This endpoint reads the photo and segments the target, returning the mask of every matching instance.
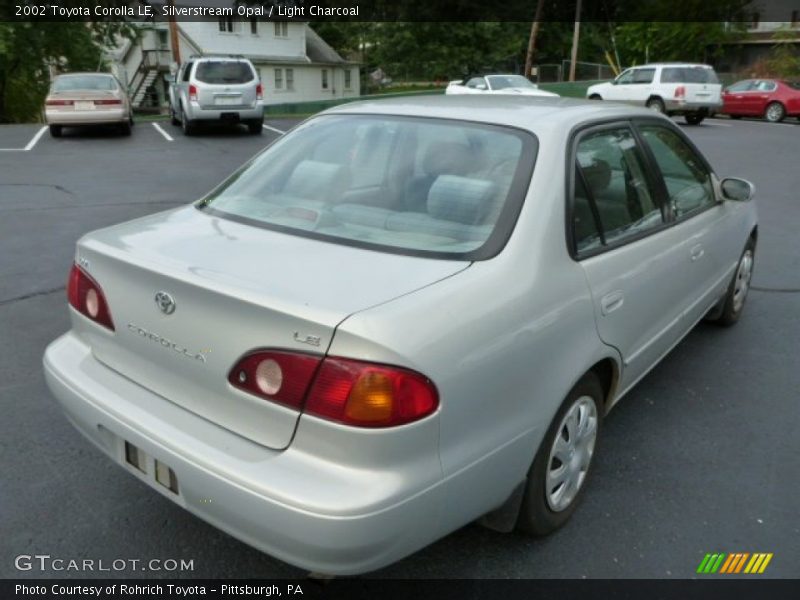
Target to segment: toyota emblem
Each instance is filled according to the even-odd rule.
[[[176,305],[175,301],[169,293],[162,291],[158,291],[155,296],[155,302],[161,312],[167,315],[171,314],[175,311]]]

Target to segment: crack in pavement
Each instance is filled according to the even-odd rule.
[[[32,298],[51,294],[65,290],[65,286],[63,285],[59,287],[46,290],[38,291],[27,294],[21,296],[0,300],[0,306],[4,306],[8,304]]]
[[[72,191],[57,184],[28,183],[0,183],[0,186],[29,187],[47,187],[55,189],[61,192],[71,196],[76,195]]]
[[[751,290],[766,293],[787,293],[789,294],[800,293],[800,288],[780,288],[770,287],[754,286],[749,287]]]

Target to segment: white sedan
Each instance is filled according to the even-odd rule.
[[[465,80],[451,81],[446,89],[445,93],[449,95],[456,94],[509,94],[548,97],[558,97],[558,94],[542,90],[521,75],[488,75],[472,77]]]

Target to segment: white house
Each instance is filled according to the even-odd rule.
[[[233,54],[243,56],[251,60],[258,71],[264,87],[265,104],[273,104],[325,100],[360,95],[359,64],[342,59],[306,22],[290,21],[239,20],[228,18],[215,20],[177,22],[180,55],[183,61],[194,55]],[[107,53],[112,69],[123,84],[128,85],[134,106],[162,106],[166,104],[170,65],[175,62],[172,56],[168,25],[164,22],[138,23],[142,36],[135,42],[126,41]]]

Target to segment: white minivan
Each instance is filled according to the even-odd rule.
[[[627,69],[612,81],[590,86],[587,91],[587,98],[595,100],[605,100],[625,102],[647,107],[668,115],[684,115],[687,124],[698,125],[705,117],[710,116],[722,107],[722,86],[713,68],[709,65],[686,63],[653,63]]]

